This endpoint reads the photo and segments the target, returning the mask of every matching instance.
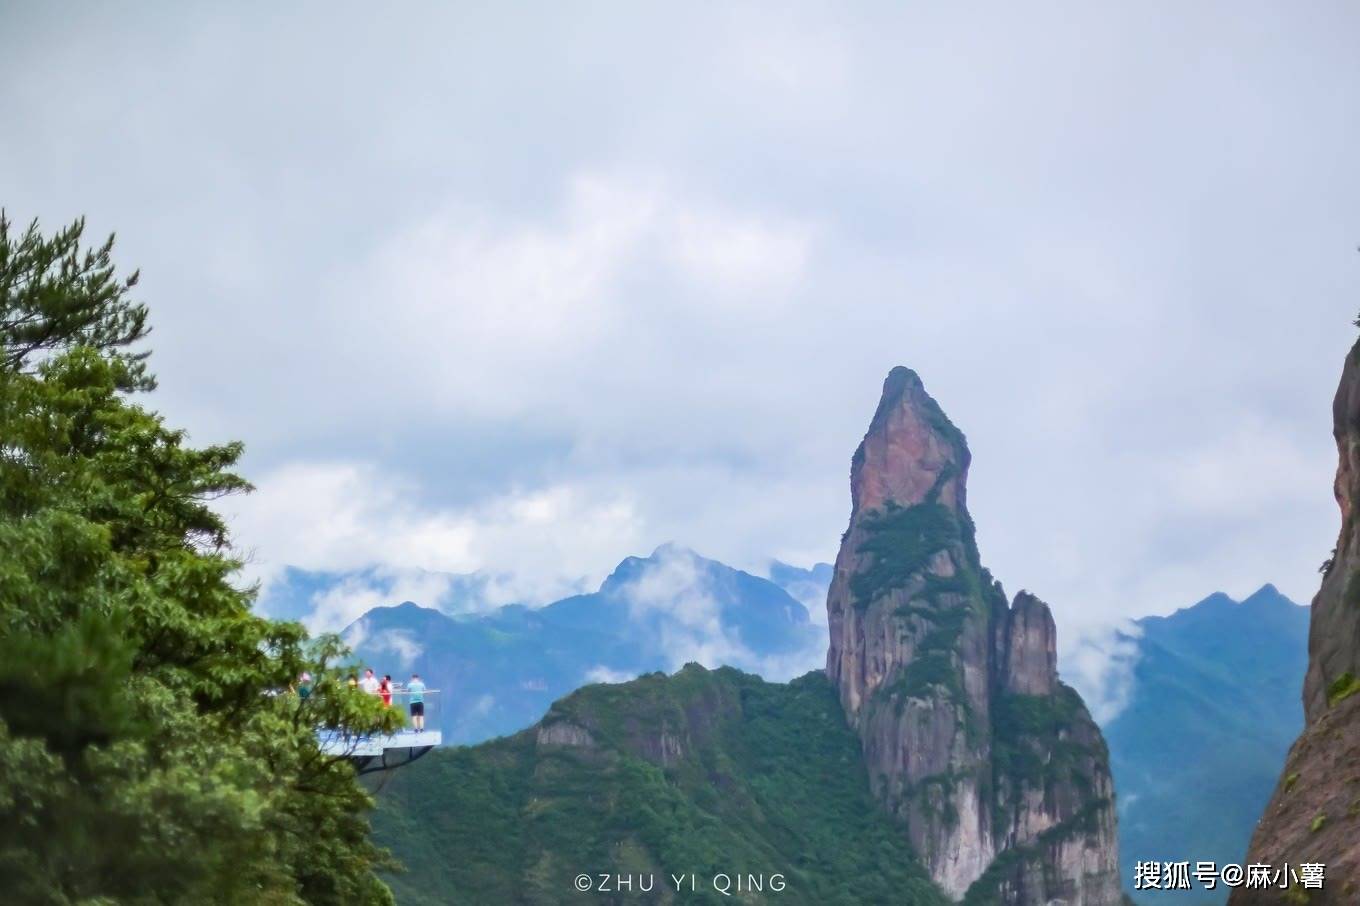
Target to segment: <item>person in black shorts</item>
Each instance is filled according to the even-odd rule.
[[[412,727],[415,732],[424,732],[424,694],[427,688],[418,674],[412,674],[411,680],[407,685],[407,690],[409,694],[409,708],[412,721]]]

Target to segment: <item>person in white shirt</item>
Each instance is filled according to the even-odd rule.
[[[363,678],[358,685],[363,691],[372,694],[377,694],[379,690],[379,682],[371,668],[367,668]]]

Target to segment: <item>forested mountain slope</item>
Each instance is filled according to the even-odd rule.
[[[391,881],[402,904],[582,902],[572,883],[579,873],[653,877],[654,893],[628,901],[673,902],[670,874],[696,874],[698,890],[686,893],[683,902],[732,903],[711,887],[715,873],[783,874],[785,889],[767,901],[796,904],[946,903],[914,857],[901,832],[873,800],[855,736],[846,724],[834,691],[820,672],[777,685],[727,667],[713,672],[692,664],[671,677],[654,673],[625,684],[588,686],[556,703],[539,725],[510,737],[468,748],[435,752],[422,762],[390,776],[374,820],[378,835],[410,869]]]

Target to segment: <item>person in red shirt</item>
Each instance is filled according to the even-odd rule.
[[[390,675],[384,675],[379,686],[379,693],[382,699],[384,707],[390,707],[392,699],[392,679]]]

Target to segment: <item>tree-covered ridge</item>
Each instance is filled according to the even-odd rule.
[[[769,683],[730,668],[709,671],[692,664],[673,676],[651,674],[626,684],[588,686],[557,703],[537,728],[473,748],[438,751],[417,766],[392,776],[375,819],[379,839],[401,855],[410,872],[391,881],[403,903],[553,903],[578,901],[571,883],[578,872],[656,874],[657,890],[636,901],[669,902],[667,873],[696,873],[701,880],[718,872],[783,873],[788,887],[770,900],[811,904],[944,904],[897,828],[871,797],[858,741],[847,725],[834,691],[820,671],[786,684]],[[683,902],[759,901],[687,889]]]
[[[368,798],[348,763],[318,750],[316,725],[374,730],[400,720],[338,680],[342,649],[332,640],[309,641],[298,624],[267,621],[250,612],[251,594],[231,584],[237,568],[225,526],[210,502],[249,486],[231,470],[242,452],[239,443],[198,449],[132,396],[154,385],[145,363],[146,308],[128,297],[136,278],[117,278],[108,244],[84,249],[80,222],[46,239],[35,226],[18,235],[0,217],[0,874],[9,901],[28,903],[358,903],[391,901],[375,872],[392,864],[369,839]],[[305,701],[287,690],[304,669],[316,677],[316,691]]]

